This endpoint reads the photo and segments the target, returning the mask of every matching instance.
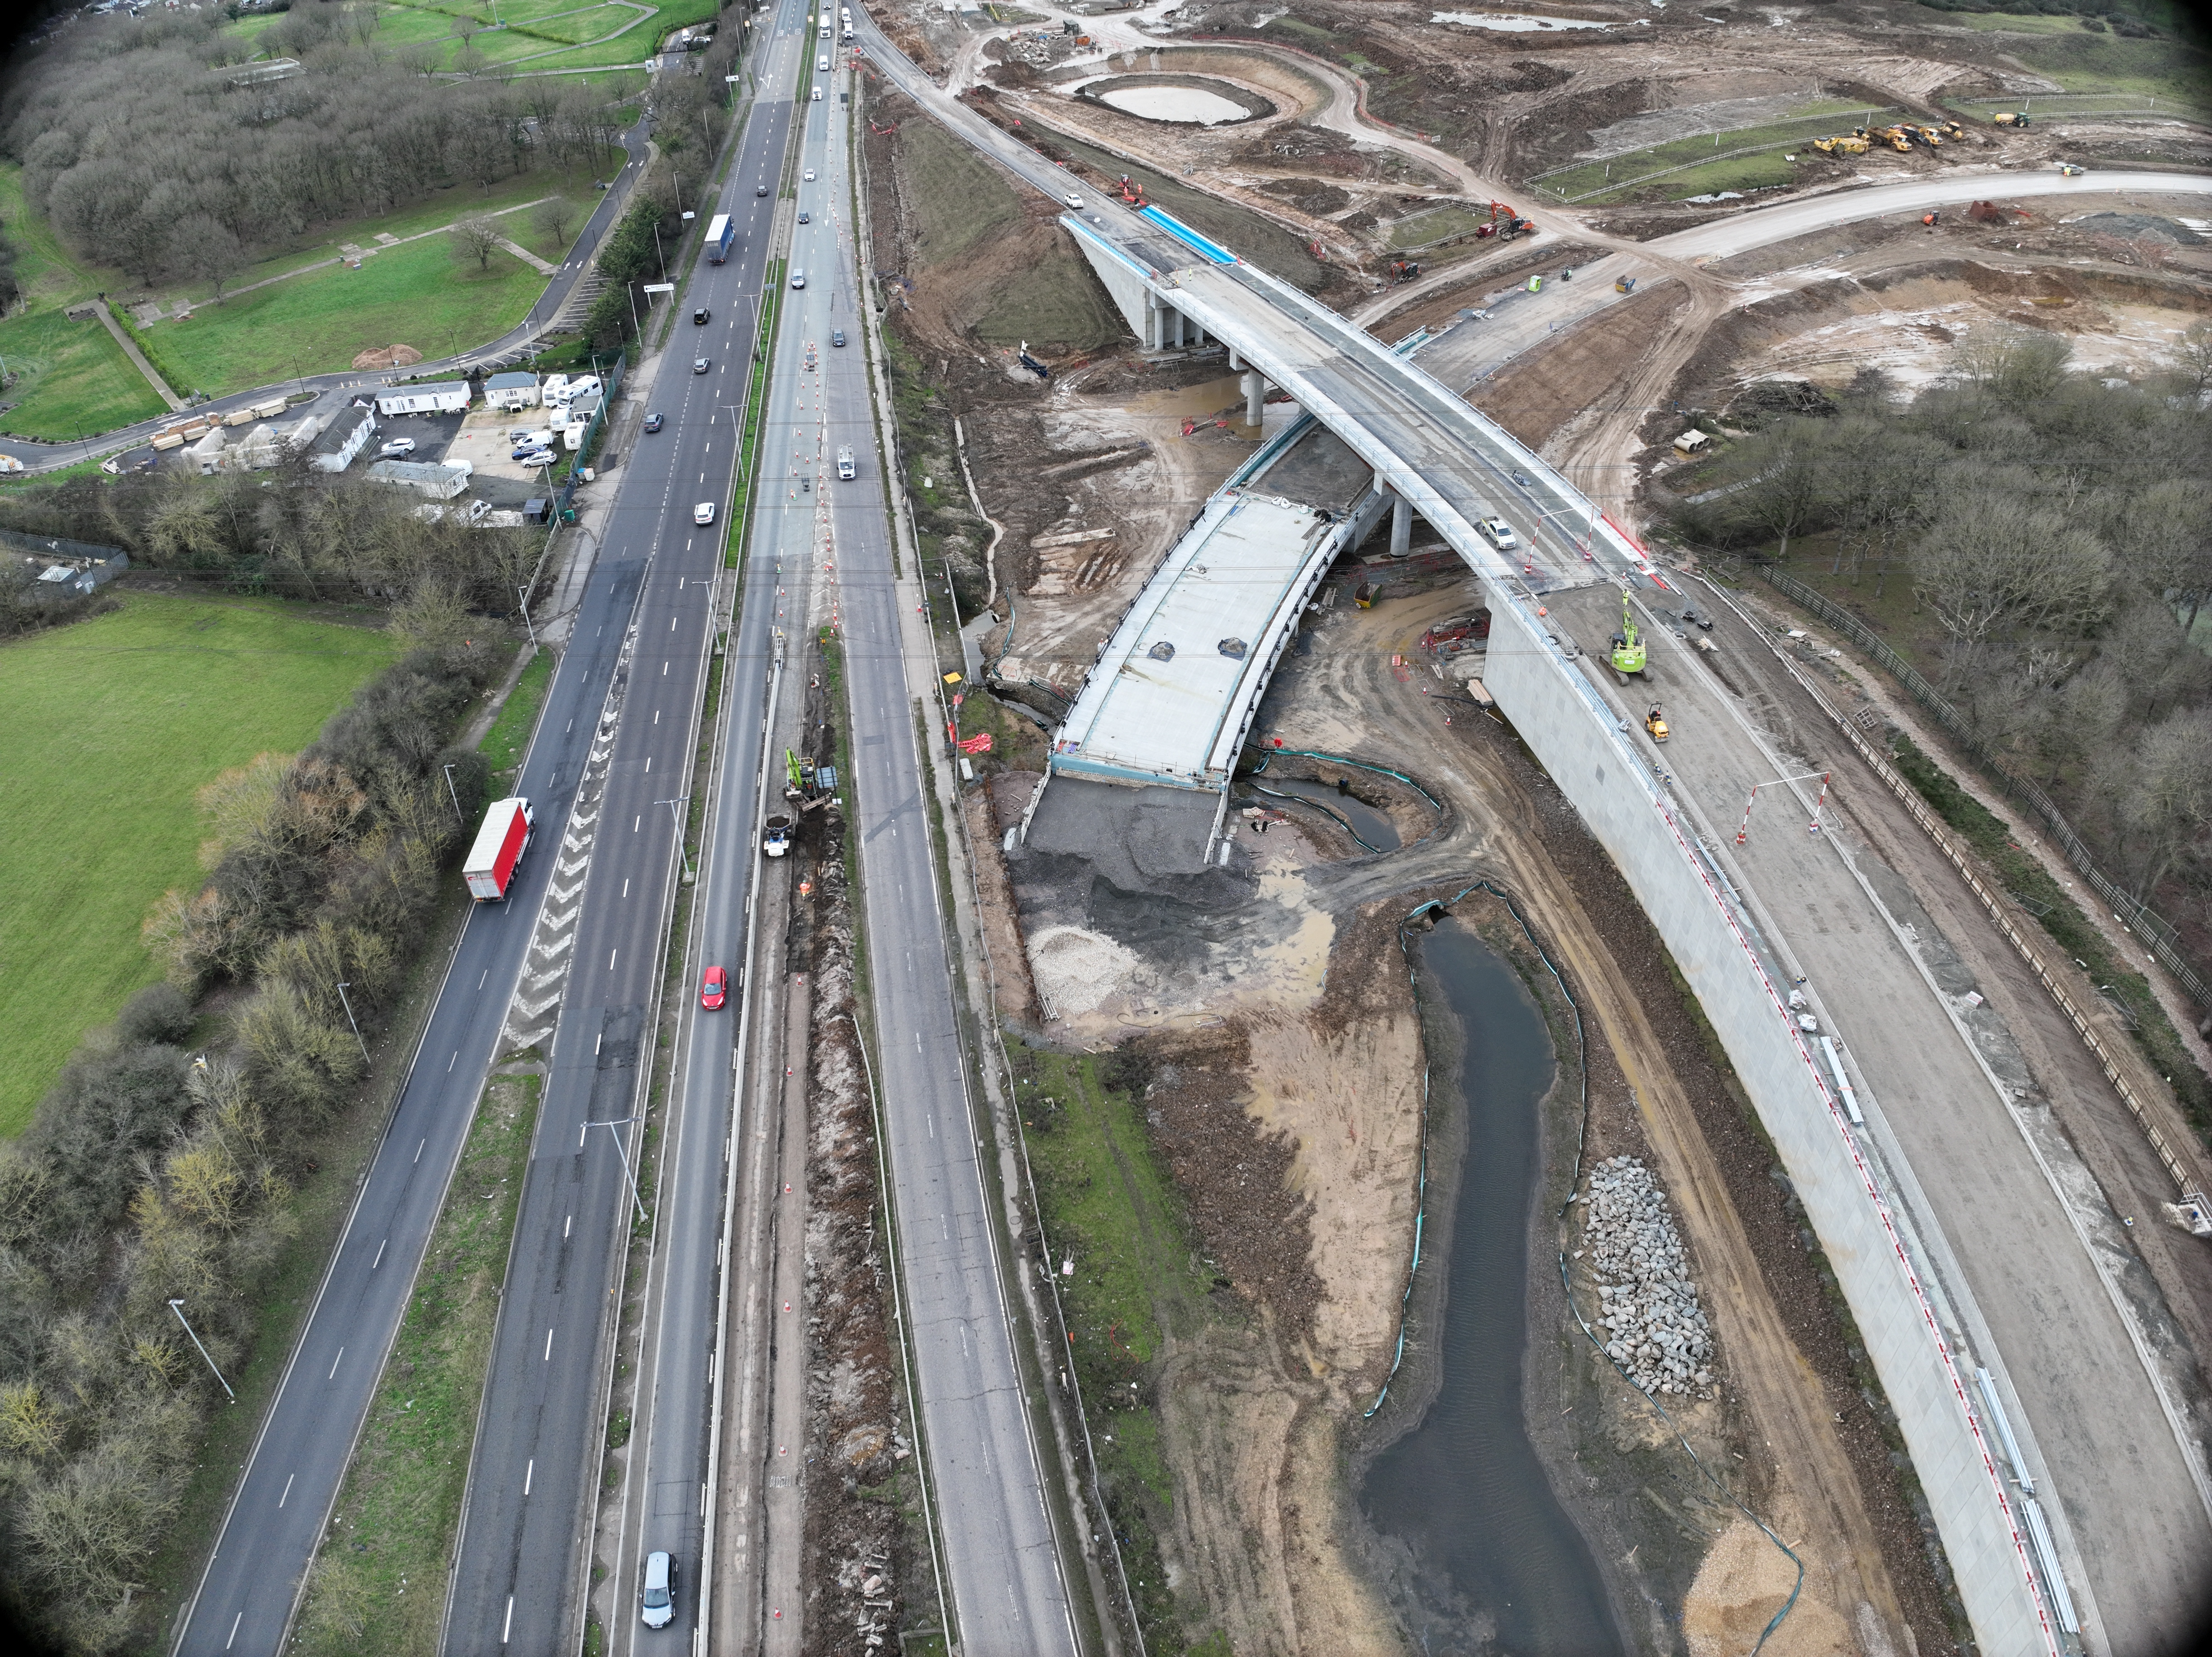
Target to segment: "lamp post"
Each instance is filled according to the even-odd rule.
[[[220,1384],[233,1403],[236,1402],[235,1395],[181,1310],[183,1300],[173,1298],[167,1302]]]
[[[349,986],[349,982],[340,982],[337,986],[352,1028],[364,1056],[365,1065],[370,1062],[369,1054],[350,1007],[349,999],[345,993]]]
[[[465,827],[465,817],[459,803],[457,791],[452,776],[453,764],[447,763],[442,767],[457,816],[457,823]]]
[[[655,801],[655,804],[665,804],[671,809],[677,832],[679,859],[684,866],[685,883],[690,883],[696,877],[689,862],[684,843],[684,822],[679,807],[688,803],[688,795]]]
[[[603,1126],[609,1130],[623,1168],[627,1183],[631,1190],[637,1219],[642,1222],[646,1217],[635,1180],[632,1174],[617,1130],[621,1126],[644,1120],[643,1117],[633,1116],[629,1118],[585,1122],[580,1131],[580,1150],[583,1146],[586,1137],[591,1126]]]
[[[528,590],[526,586],[518,586],[519,605],[528,631],[533,651],[538,650],[538,643],[535,636],[534,625],[528,609]],[[450,766],[447,766],[448,779],[450,786]]]

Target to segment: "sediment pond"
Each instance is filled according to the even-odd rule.
[[[1386,812],[1336,787],[1333,782],[1315,779],[1285,778],[1269,774],[1254,779],[1254,785],[1264,794],[1288,795],[1320,807],[1349,825],[1355,836],[1374,852],[1398,850],[1402,841],[1396,825]]]
[[[1540,1105],[1553,1079],[1553,1054],[1541,1013],[1516,974],[1458,920],[1446,920],[1419,943],[1426,1024],[1449,1026],[1432,1056],[1431,1121],[1463,1120],[1465,1133],[1439,1136],[1466,1146],[1457,1172],[1431,1165],[1432,1187],[1452,1191],[1448,1250],[1420,1268],[1440,1273],[1441,1327],[1427,1332],[1437,1390],[1418,1424],[1376,1457],[1357,1496],[1369,1523],[1411,1553],[1411,1605],[1401,1605],[1417,1652],[1514,1654],[1516,1657],[1609,1657],[1626,1649],[1590,1546],[1558,1500],[1526,1429],[1522,1380],[1527,1343],[1530,1213],[1540,1171]]]

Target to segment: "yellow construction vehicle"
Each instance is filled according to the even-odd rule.
[[[1960,122],[1954,118],[1940,123],[1937,130],[1943,137],[1954,140],[1963,140],[1966,136],[1965,129]]]
[[[1829,155],[1862,155],[1868,152],[1870,144],[1863,137],[1854,135],[1838,135],[1815,138],[1812,146],[1816,151]]]
[[[1651,705],[1644,720],[1654,743],[1663,744],[1669,738],[1669,728],[1663,716],[1661,705],[1656,702]]]
[[[1611,642],[1610,662],[1616,671],[1625,676],[1644,672],[1646,664],[1646,648],[1641,640],[1632,615],[1629,591],[1624,587],[1621,592],[1623,611],[1623,628],[1613,636]]]
[[[2025,129],[2030,125],[2032,118],[2027,112],[1998,113],[1992,117],[1992,124],[2000,128],[2012,128]]]

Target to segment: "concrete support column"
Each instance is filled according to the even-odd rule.
[[[1409,554],[1413,511],[1410,501],[1394,491],[1392,516],[1389,554],[1392,558],[1403,558]]]
[[[1146,347],[1148,351],[1157,352],[1162,349],[1164,345],[1165,309],[1156,296],[1148,292],[1146,298]]]
[[[1261,424],[1267,386],[1264,375],[1255,368],[1244,373],[1243,382],[1246,402],[1245,424],[1254,426]]]
[[[1228,367],[1232,373],[1241,373],[1246,367],[1238,351],[1233,346],[1229,348],[1228,359]]]

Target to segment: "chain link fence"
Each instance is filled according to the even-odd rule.
[[[2201,1006],[2212,1006],[2212,991],[2195,967],[2182,956],[2178,932],[2162,915],[2111,881],[2097,866],[2089,850],[2057,805],[2040,787],[2012,774],[1995,754],[1973,736],[1963,717],[1916,668],[1849,611],[1809,586],[1771,567],[1760,564],[1758,573],[1772,588],[1844,635],[1898,681],[2009,798],[2034,814],[2079,874]]]

